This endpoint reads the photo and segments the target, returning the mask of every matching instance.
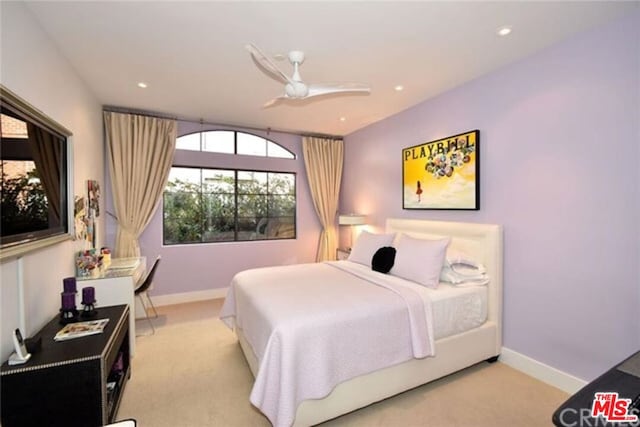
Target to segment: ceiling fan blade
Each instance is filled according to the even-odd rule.
[[[283,99],[287,99],[288,97],[285,95],[281,95],[281,96],[274,98],[264,104],[262,108],[264,109],[269,108],[273,106]]]
[[[280,80],[285,83],[293,83],[292,79],[281,71],[276,65],[253,44],[245,45],[246,50],[250,52],[252,56],[255,60],[260,66]]]
[[[368,85],[359,83],[326,83],[322,84],[312,84],[308,86],[308,94],[306,98],[337,93],[370,93],[371,89]]]

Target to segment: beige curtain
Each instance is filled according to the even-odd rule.
[[[177,128],[175,120],[163,119],[145,116],[108,112],[104,112],[106,144],[114,205],[118,223],[115,253],[119,257],[135,257],[140,255],[138,238],[148,224],[156,208],[167,182],[174,154]]]
[[[303,137],[303,152],[307,176],[316,212],[323,227],[320,238],[316,261],[334,260],[337,246],[336,228],[335,221],[338,209],[339,197],[343,165],[343,140],[334,139],[328,139],[312,137]]]
[[[50,133],[27,121],[28,133],[28,143],[36,168],[39,177],[44,190],[51,213],[55,216],[55,223],[59,224],[61,219],[60,193],[61,161],[63,155],[60,142]]]

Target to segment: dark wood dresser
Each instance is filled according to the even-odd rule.
[[[42,338],[42,346],[26,364],[10,366],[6,363],[2,364],[0,381],[1,393],[1,418],[3,427],[50,426],[78,426],[95,427],[111,423],[115,418],[126,383],[130,376],[129,325],[129,309],[127,305],[99,307],[96,319],[110,318],[103,333],[57,342],[53,338],[62,327],[57,316],[48,323],[34,338]]]

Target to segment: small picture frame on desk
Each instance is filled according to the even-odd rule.
[[[347,260],[350,254],[350,249],[342,248],[337,248],[336,253],[336,260]]]

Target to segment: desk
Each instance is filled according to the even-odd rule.
[[[138,283],[144,276],[146,272],[146,257],[138,258],[117,258],[113,259],[110,265],[97,277],[76,277],[78,290],[76,304],[81,310],[82,287],[91,286],[95,288],[96,307],[99,316],[100,307],[122,304],[127,304],[132,312],[129,318],[129,330],[130,350],[131,356],[135,356],[135,339],[136,335],[135,330],[136,307],[134,295],[134,291]]]
[[[640,377],[627,372],[634,372],[640,362],[640,352],[637,352],[624,361],[618,364],[602,375],[581,389],[556,410],[552,418],[554,425],[559,427],[614,426],[621,426],[621,423],[605,423],[604,419],[596,419],[590,416],[591,410],[596,392],[618,392],[620,399],[629,399],[633,400],[640,395]],[[624,426],[640,425],[639,423],[623,423]],[[632,409],[629,413],[638,414],[638,409]]]

